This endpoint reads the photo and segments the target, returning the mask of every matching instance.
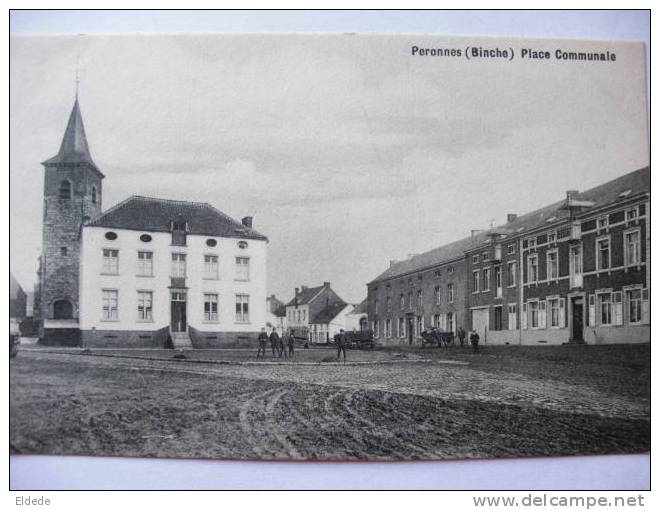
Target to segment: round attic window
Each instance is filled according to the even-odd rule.
[[[114,240],[118,238],[117,233],[109,231],[111,232],[106,232],[105,237],[108,240]]]
[[[217,245],[217,241],[214,239],[207,239],[206,241],[206,245],[210,247],[214,247]]]
[[[143,234],[140,236],[140,240],[143,242],[149,242],[153,239],[152,238],[149,234]]]
[[[244,249],[248,247],[248,243],[245,241],[239,241],[238,243],[238,247],[242,249]]]

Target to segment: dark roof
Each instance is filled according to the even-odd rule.
[[[139,196],[132,196],[108,210],[100,216],[86,224],[90,226],[158,232],[171,232],[170,222],[175,220],[187,222],[189,234],[229,237],[234,237],[267,240],[265,236],[253,229],[246,227],[207,203],[189,202]]]
[[[487,241],[492,233],[504,234],[511,236],[520,234],[544,226],[550,226],[554,223],[568,218],[568,211],[565,206],[567,200],[562,200],[520,216],[508,223],[494,228],[490,231],[483,231],[473,236],[462,239],[395,263],[369,283],[374,283],[445,263],[460,257],[466,252],[477,249]],[[585,212],[615,203],[621,199],[620,194],[631,190],[626,196],[632,196],[642,193],[650,193],[650,168],[646,167],[630,173],[580,193],[574,194],[573,199],[578,201],[591,202],[591,206]]]
[[[272,312],[276,317],[285,317],[286,315],[286,305],[283,304],[278,307]]]
[[[291,300],[287,304],[287,306],[290,306],[308,304],[324,287],[323,285],[316,287],[303,287],[297,295]]]
[[[10,299],[15,299],[26,295],[24,291],[21,286],[10,271],[9,280],[10,280],[9,291]]]
[[[87,141],[86,135],[77,96],[66,127],[66,128],[58,154],[44,162],[43,165],[48,165],[62,163],[87,163],[98,171],[98,169],[92,159]]]
[[[327,324],[331,322],[348,304],[344,302],[336,302],[324,308],[315,315],[309,322],[311,324]]]
[[[362,314],[366,314],[367,312],[367,298],[365,298],[361,303],[357,304],[351,312],[351,314],[357,314],[355,315]]]

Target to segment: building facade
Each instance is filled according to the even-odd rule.
[[[288,327],[293,330],[298,337],[303,337],[312,343],[328,343],[340,329],[345,329],[346,321],[346,316],[354,307],[340,298],[331,287],[330,282],[324,282],[322,286],[312,287],[303,286],[295,289],[295,296],[286,306],[286,315]]]
[[[466,324],[466,281],[465,250],[482,242],[484,234],[477,234],[468,238],[443,246],[422,254],[412,256],[403,261],[391,261],[389,269],[368,284],[367,312],[375,338],[383,344],[412,343],[421,338],[421,332],[432,326],[442,330],[456,332],[458,327]]]
[[[77,98],[58,155],[45,162],[46,174],[44,213],[43,253],[40,262],[39,288],[42,323],[41,342],[47,344],[111,347],[217,347],[230,344],[243,344],[255,339],[265,322],[267,238],[252,228],[252,217],[236,221],[208,204],[133,196],[102,213],[101,204],[103,176],[91,160]]]
[[[464,307],[462,316],[455,312],[460,325],[477,331],[485,344],[516,344],[533,345],[573,343],[637,343],[650,341],[649,293],[650,289],[650,168],[644,168],[584,192],[568,191],[565,199],[522,216],[508,215],[507,222],[486,232],[479,232],[463,240],[395,264],[368,286],[370,313],[374,313],[374,330],[385,343],[393,338],[391,322],[395,320],[414,330],[405,329],[407,341],[412,342],[427,323],[430,303],[424,296],[432,285],[424,283],[444,262],[453,245],[462,251],[462,258],[454,262],[465,286],[458,286],[458,303]],[[382,308],[383,298],[387,303],[392,285],[407,280],[410,290],[402,306],[410,307],[404,318],[396,318],[389,307]],[[439,326],[435,319],[433,325],[447,331],[454,327],[441,318]],[[410,293],[419,298],[410,305]]]

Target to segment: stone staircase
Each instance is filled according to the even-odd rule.
[[[171,332],[171,336],[174,349],[191,349],[193,348],[188,332]]]

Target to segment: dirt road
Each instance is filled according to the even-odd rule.
[[[470,365],[437,362],[346,365],[211,364],[102,357],[25,351],[11,365],[11,442],[16,451],[84,454],[301,459],[417,459],[647,451],[650,443],[649,406],[645,400],[598,391],[597,385],[578,385],[473,369]]]

